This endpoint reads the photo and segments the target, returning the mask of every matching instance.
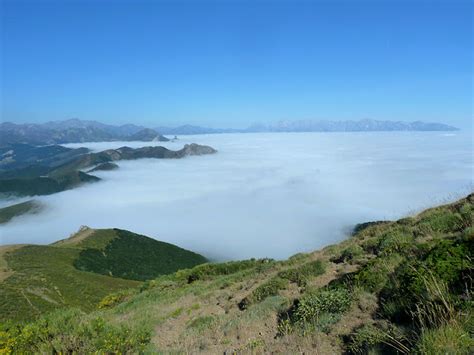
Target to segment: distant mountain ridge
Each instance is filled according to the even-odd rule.
[[[138,125],[126,124],[118,126],[92,121],[73,119],[61,121],[55,121],[39,124],[17,124],[9,122],[0,123],[0,146],[20,143],[36,145],[43,145],[107,141],[169,141],[164,135],[184,135],[234,133],[283,132],[344,132],[401,131],[454,131],[459,129],[444,123],[388,121],[384,121],[369,119],[354,121],[321,121],[313,120],[281,121],[271,124],[256,124],[243,129],[201,127],[193,125],[184,125],[176,127],[170,127],[160,126],[153,129]]]
[[[188,125],[185,125],[174,128],[166,127],[157,127],[156,130],[168,135],[183,135],[206,134],[229,133],[248,133],[271,132],[365,132],[388,131],[455,131],[459,128],[440,123],[433,123],[418,121],[413,122],[391,121],[383,121],[368,119],[354,121],[318,121],[314,120],[280,121],[269,125],[260,124],[256,124],[244,129],[227,129],[211,128]]]
[[[391,121],[383,121],[368,119],[354,121],[314,121],[310,120],[290,121],[282,121],[266,126],[253,126],[247,130],[251,131],[280,132],[360,132],[383,131],[454,131],[459,129],[455,127],[440,123],[433,123],[418,121],[413,122]]]
[[[77,119],[69,119],[71,120],[49,122],[41,124],[17,124],[9,122],[0,123],[0,146],[5,146],[9,144],[17,144],[19,143],[37,145],[44,145],[87,142],[112,141],[168,141],[168,139],[157,132],[148,128],[131,124],[119,126],[109,125],[93,121],[85,121]]]

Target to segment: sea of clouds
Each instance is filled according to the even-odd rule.
[[[173,160],[144,159],[133,161],[119,161],[119,170],[96,173],[103,181],[53,195],[36,197],[47,206],[43,213],[16,218],[0,228],[1,244],[24,243],[48,243],[67,237],[82,225],[98,228],[123,228],[196,251],[215,260],[239,259],[254,257],[285,258],[295,253],[313,250],[339,241],[347,236],[354,224],[367,221],[399,218],[436,204],[456,199],[472,191],[473,181],[472,135],[461,132],[452,133],[432,132],[404,132],[378,133],[282,133],[181,136],[177,142],[151,143],[179,150],[184,144],[193,142],[212,146],[218,150],[218,154]],[[73,147],[85,146],[95,151],[124,146],[139,147],[151,144],[142,142],[105,142],[67,145]]]

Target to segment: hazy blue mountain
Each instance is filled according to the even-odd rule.
[[[0,146],[22,143],[36,145],[46,145],[85,142],[112,141],[129,141],[133,140],[148,141],[152,141],[156,140],[163,141],[167,140],[157,132],[144,127],[130,124],[119,126],[109,125],[93,121],[85,121],[77,119],[69,119],[71,120],[49,122],[42,124],[17,124],[6,122],[0,124]]]
[[[453,131],[458,129],[445,124],[437,123],[428,123],[419,121],[413,122],[389,121],[381,121],[369,119],[356,121],[316,121],[310,120],[288,121],[282,121],[266,126],[261,125],[251,127],[246,131],[253,132],[355,132],[378,131]]]
[[[185,135],[206,134],[229,133],[242,133],[244,130],[232,129],[224,129],[203,127],[191,125],[184,125],[177,127],[173,128],[169,127],[158,127],[154,129],[162,134],[169,135]]]
[[[172,135],[216,134],[217,133],[248,133],[271,132],[349,132],[382,131],[454,131],[459,129],[442,123],[430,123],[418,121],[414,122],[388,121],[383,121],[368,119],[354,121],[323,121],[309,120],[287,121],[280,121],[276,123],[266,125],[264,124],[254,124],[245,129],[227,129],[211,128],[188,125],[185,125],[174,128],[166,127],[159,127],[155,129],[163,134]]]
[[[313,120],[283,121],[267,125],[261,124],[253,125],[245,129],[213,128],[190,125],[184,125],[177,127],[159,127],[152,129],[131,124],[117,126],[105,124],[99,122],[74,119],[50,122],[42,124],[17,124],[6,122],[0,124],[0,147],[12,144],[22,143],[36,145],[46,145],[85,142],[114,141],[167,141],[168,139],[161,135],[185,135],[231,133],[282,132],[353,132],[376,131],[453,131],[458,129],[442,123],[389,121],[383,121],[368,119],[356,121],[317,121]]]

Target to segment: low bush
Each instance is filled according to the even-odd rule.
[[[378,253],[382,255],[388,255],[394,253],[406,253],[413,249],[414,245],[413,243],[414,239],[412,232],[404,229],[395,229],[383,235],[380,239],[377,248]]]
[[[424,261],[427,268],[443,281],[447,283],[451,288],[455,288],[459,292],[464,287],[464,278],[468,277],[474,267],[473,252],[473,243],[468,239],[460,240],[442,240],[429,252]]]
[[[89,318],[82,312],[76,309],[56,311],[24,326],[13,326],[0,332],[0,353],[76,353],[128,353],[144,351],[150,341],[150,332],[139,327],[132,329],[122,326],[113,326],[100,317]]]
[[[364,253],[364,249],[360,246],[356,244],[353,244],[346,248],[342,250],[342,251],[338,257],[330,259],[333,262],[338,263],[347,262],[351,263],[356,260],[360,258]]]
[[[355,284],[360,287],[370,292],[378,293],[383,289],[389,280],[390,275],[395,269],[404,259],[400,254],[393,254],[387,257],[379,257],[368,262],[355,277]]]
[[[180,280],[184,280],[190,283],[199,280],[207,279],[214,276],[233,274],[247,269],[256,268],[260,270],[260,271],[268,267],[273,264],[273,259],[250,259],[250,260],[226,262],[227,263],[208,263],[199,265],[191,269],[181,270],[175,273],[175,277]]]
[[[355,330],[354,334],[351,335],[347,348],[350,353],[357,354],[366,354],[374,350],[382,354],[382,348],[386,347],[384,343],[387,339],[387,335],[384,331],[377,327],[371,324],[367,324]]]
[[[451,233],[460,230],[465,225],[465,221],[460,213],[450,211],[442,209],[434,209],[423,214],[420,219],[419,224],[425,224],[429,226],[433,231],[437,231],[443,233]]]
[[[99,302],[98,307],[99,309],[110,308],[115,306],[125,301],[126,297],[127,299],[128,292],[120,292],[112,294],[106,296]]]
[[[287,288],[288,284],[288,280],[281,278],[277,276],[259,286],[247,297],[242,300],[238,305],[239,309],[243,310],[247,309],[249,305],[263,301],[266,297],[277,295],[280,290]]]
[[[302,332],[303,335],[316,330],[326,332],[330,330],[331,325],[337,322],[345,311],[350,307],[352,300],[352,295],[346,288],[335,288],[333,289],[321,289],[307,293],[299,300],[295,303],[291,309],[287,312],[287,316],[281,317],[279,328],[286,331],[296,329]]]
[[[298,286],[302,287],[306,285],[307,281],[310,277],[315,277],[324,274],[325,270],[325,266],[323,262],[319,260],[315,260],[304,264],[298,267],[285,270],[278,273],[278,277],[282,278],[294,283],[298,284]]]

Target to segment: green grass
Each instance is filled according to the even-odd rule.
[[[93,353],[132,353],[144,351],[150,342],[150,331],[142,327],[131,328],[124,326],[113,326],[100,317],[90,317],[77,309],[68,309],[54,312],[44,316],[24,327],[5,325],[0,330],[0,349],[7,353],[50,353],[54,354]]]
[[[19,320],[30,319],[57,308],[73,306],[88,311],[96,309],[101,301],[101,308],[108,307],[124,299],[103,299],[108,295],[125,289],[138,287],[141,280],[151,279],[163,274],[171,273],[183,267],[188,267],[207,261],[204,257],[167,243],[160,242],[150,238],[121,230],[96,230],[84,229],[71,238],[46,246],[34,245],[23,246],[6,254],[3,258],[6,262],[6,267],[11,275],[0,284],[0,320]]]
[[[116,237],[109,241],[105,248],[90,247],[83,244],[80,245],[87,248],[80,252],[79,256],[74,262],[74,266],[80,270],[93,272],[105,275],[135,280],[146,280],[155,278],[161,275],[173,273],[181,269],[190,268],[203,263],[207,262],[206,258],[193,252],[183,249],[171,244],[162,242],[126,231],[115,229]]]
[[[456,324],[447,324],[435,329],[428,329],[423,332],[416,346],[417,350],[420,354],[446,354],[451,355],[472,354],[472,350],[474,349],[474,341],[470,333]]]
[[[281,278],[297,284],[299,287],[305,286],[309,278],[315,277],[324,274],[325,270],[325,264],[320,260],[316,260],[304,264],[298,267],[292,268],[279,272],[278,275]]]
[[[6,256],[8,267],[15,272],[0,284],[0,308],[1,320],[13,319],[18,320],[29,319],[54,309],[69,306],[75,306],[88,311],[95,309],[99,301],[108,294],[119,290],[138,286],[138,282],[130,280],[125,280],[78,270],[73,266],[73,261],[79,256],[80,250],[72,248],[63,248],[51,246],[36,246],[32,245],[20,248]]]
[[[0,179],[0,192],[9,195],[26,196],[47,195],[71,189],[85,183],[100,181],[100,178],[78,171],[72,171],[54,177],[48,176],[43,177],[43,176],[20,178]]]
[[[249,260],[215,264],[207,263],[150,280],[129,291],[120,290],[103,298],[100,310],[96,309],[89,313],[78,313],[64,332],[52,331],[50,339],[35,338],[31,349],[51,350],[48,344],[65,339],[84,339],[84,346],[75,350],[86,353],[92,347],[103,349],[103,339],[111,339],[113,349],[134,352],[143,351],[231,353],[246,352],[302,353],[391,354],[400,353],[471,354],[473,322],[472,304],[474,245],[473,213],[474,195],[469,195],[466,199],[393,222],[365,224],[348,240],[320,251],[297,255],[285,261]],[[109,232],[93,242],[77,239],[69,243],[61,243],[64,253],[93,248],[107,254],[109,246],[120,239],[117,234]],[[82,329],[94,329],[94,319],[101,319],[107,331],[99,331],[89,340]],[[0,332],[0,339],[15,339],[29,327],[21,327]],[[136,331],[143,336],[123,337]],[[132,347],[123,349],[124,339]],[[128,332],[123,333],[119,330],[122,325]],[[23,348],[19,347],[12,350],[20,353]],[[96,277],[110,277],[89,273]]]

